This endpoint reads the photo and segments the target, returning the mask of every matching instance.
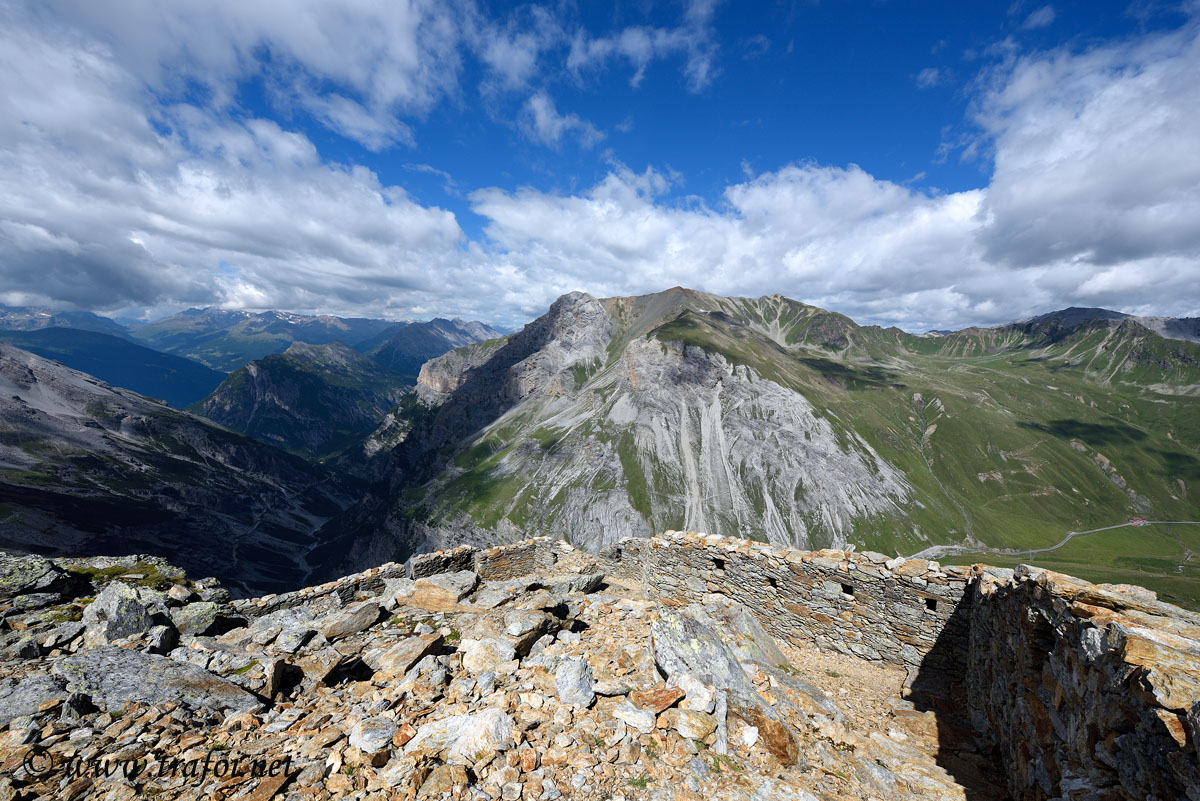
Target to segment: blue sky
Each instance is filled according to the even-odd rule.
[[[539,314],[558,294],[578,288],[599,296],[657,291],[678,284],[730,295],[779,293],[870,321],[918,330],[996,323],[1068,305],[1099,305],[1142,314],[1200,315],[1200,61],[1196,3],[814,1],[736,4],[713,1],[515,5],[467,2],[254,3],[0,1],[0,265],[6,284],[0,302],[81,307],[118,315],[156,316],[196,304],[408,318],[459,314],[513,326]]]

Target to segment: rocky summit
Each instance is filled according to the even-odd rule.
[[[292,801],[415,799],[740,799],[802,801],[853,799],[1200,799],[1200,616],[1160,602],[1142,588],[1093,584],[1035,569],[960,568],[852,551],[801,551],[694,533],[669,533],[652,539],[626,539],[595,557],[546,538],[486,549],[461,546],[289,593],[236,600],[210,581],[194,581],[148,556],[93,561],[0,557],[0,799],[288,799]]]

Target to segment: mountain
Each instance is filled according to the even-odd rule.
[[[163,400],[175,408],[184,408],[209,394],[225,378],[224,374],[189,359],[153,350],[118,337],[87,330],[57,327],[33,330],[0,330],[0,340],[96,377],[110,384]]]
[[[159,321],[130,329],[134,338],[155,349],[192,358],[214,369],[230,372],[250,361],[285,351],[292,343],[327,344],[337,341],[353,344],[371,337],[394,325],[391,321],[360,318],[341,318],[327,315],[313,316],[274,311],[256,313],[208,308],[190,309]]]
[[[371,433],[413,381],[380,368],[372,359],[339,342],[327,345],[312,345],[296,342],[283,353],[256,360],[234,371],[206,398],[196,404],[192,411],[231,429],[298,454],[317,460],[334,454]]]
[[[295,588],[312,572],[307,555],[318,543],[313,532],[348,503],[354,488],[339,475],[200,419],[7,344],[0,344],[0,549],[50,554],[123,554],[143,552],[165,557],[196,575],[215,575],[242,593]]]
[[[401,323],[391,327],[371,338],[356,345],[356,349],[368,354],[383,368],[395,373],[416,377],[423,363],[450,350],[467,345],[503,336],[504,332],[477,321],[451,320],[436,318],[428,322]]]
[[[499,332],[479,322],[436,319],[432,321],[395,325],[353,349],[339,341],[325,346],[294,343],[284,352],[252,362],[233,372],[212,394],[194,407],[195,412],[232,429],[309,458],[323,459],[334,456],[374,431],[400,399],[404,388],[412,386],[422,363],[449,350],[496,336]],[[338,463],[352,472],[361,472],[362,460],[356,451]]]
[[[0,305],[0,330],[29,331],[52,327],[70,328],[98,332],[128,338],[129,333],[126,327],[108,318],[85,311],[57,311],[41,307],[17,307]]]
[[[1134,515],[1176,521],[1200,519],[1200,346],[1164,338],[1134,319],[1069,315],[939,336],[913,336],[894,328],[860,326],[843,316],[781,297],[725,298],[678,288],[653,295],[600,300],[578,293],[560,298],[545,315],[504,340],[468,346],[426,363],[407,405],[367,441],[381,479],[361,501],[326,527],[340,569],[461,542],[489,544],[545,533],[593,551],[626,535],[643,536],[666,529],[701,530],[805,547],[852,545],[890,553],[911,553],[938,545],[1013,553],[1051,546],[1068,534],[1125,522]],[[1112,576],[1158,571],[1166,582],[1200,589],[1195,534],[1169,534],[1180,544],[1144,560],[1129,529],[1103,542]]]

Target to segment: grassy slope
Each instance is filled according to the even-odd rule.
[[[1141,513],[1162,520],[1200,519],[1200,346],[1165,340],[1137,326],[1086,325],[1072,331],[992,330],[941,337],[914,337],[893,329],[859,327],[844,317],[780,298],[730,299],[679,290],[648,297],[607,300],[616,328],[608,362],[577,376],[578,391],[604,393],[604,377],[631,338],[646,336],[698,346],[800,392],[841,431],[856,433],[906,475],[915,495],[902,518],[858,520],[855,539],[861,547],[892,553],[912,553],[932,544],[961,543],[970,535],[987,546],[1010,549],[1047,547],[1071,531],[1111,525]],[[668,507],[673,487],[635,467],[631,442],[593,420],[567,433],[544,426],[535,409],[510,419],[458,454],[454,464],[464,471],[441,489],[432,510],[434,518],[465,512],[489,527],[505,516],[519,527],[553,515],[554,498],[536,496],[538,478],[502,474],[496,467],[513,449],[534,447],[551,455],[565,438],[576,448],[586,434],[615,443],[622,473],[616,477],[639,512]],[[1072,571],[1096,579],[1137,582],[1139,574],[1137,546],[1119,536],[1090,539],[1092,572]],[[614,475],[600,469],[589,478],[597,492],[612,488]],[[652,519],[655,528],[678,525],[665,517]],[[1190,589],[1187,577],[1168,579]],[[432,495],[428,486],[412,496]]]

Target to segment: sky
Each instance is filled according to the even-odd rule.
[[[605,296],[642,294],[680,285],[726,295],[783,295],[873,323],[920,331],[1000,323],[1067,306],[1098,306],[1149,316],[1200,316],[1200,0],[957,1],[869,0],[565,2],[522,5],[456,0],[254,0],[0,0],[0,303],[86,309],[126,319],[154,319],[194,305],[405,319],[452,315],[518,327],[572,289]]]

